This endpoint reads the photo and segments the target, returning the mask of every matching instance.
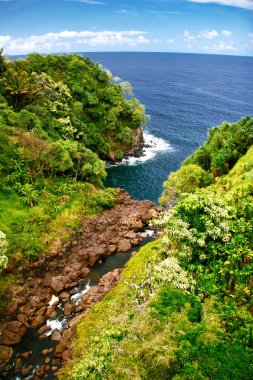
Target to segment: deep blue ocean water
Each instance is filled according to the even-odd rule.
[[[146,111],[151,117],[147,127],[147,132],[164,140],[170,145],[171,149],[158,151],[152,159],[129,165],[124,165],[113,167],[108,170],[107,186],[125,188],[135,199],[149,199],[156,202],[162,191],[162,184],[170,172],[178,169],[184,159],[206,140],[208,129],[225,121],[234,122],[246,115],[253,115],[253,57],[247,57],[165,53],[84,53],[111,71],[114,76],[118,76],[124,81],[129,81],[134,89],[134,96],[146,106]]]

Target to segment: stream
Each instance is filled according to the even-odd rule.
[[[29,328],[22,340],[15,348],[10,370],[4,378],[10,380],[39,379],[40,369],[43,365],[45,373],[42,378],[50,379],[54,379],[57,371],[61,366],[61,360],[54,357],[54,350],[58,342],[51,339],[55,332],[61,332],[68,328],[68,321],[78,314],[73,312],[68,315],[64,315],[64,307],[65,303],[55,295],[53,294],[48,306],[56,305],[55,314],[53,318],[52,317],[47,319],[43,333],[41,333],[41,329],[37,328],[33,329]],[[143,238],[142,242],[139,246],[131,248],[128,252],[121,252],[107,257],[90,267],[90,273],[73,288],[68,291],[70,296],[67,302],[76,305],[89,290],[92,287],[97,285],[102,277],[107,273],[119,268],[123,268],[126,263],[129,259],[132,253],[149,242],[153,239],[154,230],[146,229],[142,232]]]

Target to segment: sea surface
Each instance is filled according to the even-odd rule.
[[[134,95],[146,108],[146,113],[151,116],[144,133],[152,148],[147,149],[145,155],[138,160],[132,159],[120,165],[109,168],[106,186],[125,188],[135,199],[149,199],[156,202],[162,191],[163,181],[167,179],[169,173],[178,169],[185,158],[207,139],[207,130],[220,124],[224,121],[235,122],[240,118],[247,115],[253,116],[253,57],[247,57],[188,54],[164,53],[82,53],[112,72],[113,76],[119,77],[124,81],[130,82],[134,90]]]

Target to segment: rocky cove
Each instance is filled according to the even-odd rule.
[[[119,192],[115,206],[111,209],[103,212],[101,216],[82,223],[80,233],[63,246],[57,248],[49,254],[41,257],[39,261],[29,266],[21,268],[24,277],[33,278],[25,284],[22,289],[14,293],[11,303],[6,310],[2,310],[0,329],[0,369],[2,378],[11,379],[30,379],[55,378],[57,371],[71,356],[71,351],[73,347],[72,340],[75,334],[75,328],[77,324],[93,305],[101,300],[104,296],[117,282],[124,264],[138,246],[145,243],[153,232],[146,230],[149,222],[155,214],[162,210],[150,201],[134,201],[126,192]]]

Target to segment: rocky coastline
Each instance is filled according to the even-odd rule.
[[[126,193],[122,191],[118,196],[115,206],[111,209],[103,212],[102,215],[91,220],[83,222],[79,235],[63,246],[61,246],[31,265],[21,268],[23,275],[33,278],[24,285],[23,289],[13,294],[13,300],[6,310],[1,310],[0,335],[0,372],[5,379],[11,373],[23,379],[29,378],[38,379],[46,378],[51,372],[51,379],[61,366],[71,357],[72,339],[75,333],[75,326],[93,305],[101,300],[104,296],[117,282],[120,276],[121,269],[116,269],[104,275],[96,286],[89,287],[77,302],[73,302],[73,296],[79,283],[87,277],[91,266],[107,256],[121,252],[126,252],[140,244],[144,238],[143,230],[153,216],[162,210],[150,201],[135,201]],[[43,359],[43,364],[35,368],[27,364],[27,359],[33,355],[32,349],[21,354],[16,351],[17,346],[31,329],[36,330],[40,340],[50,340],[54,342],[54,346],[43,350],[40,354]],[[56,328],[48,333],[47,319],[55,316],[60,306],[62,314],[69,319],[62,331]]]

